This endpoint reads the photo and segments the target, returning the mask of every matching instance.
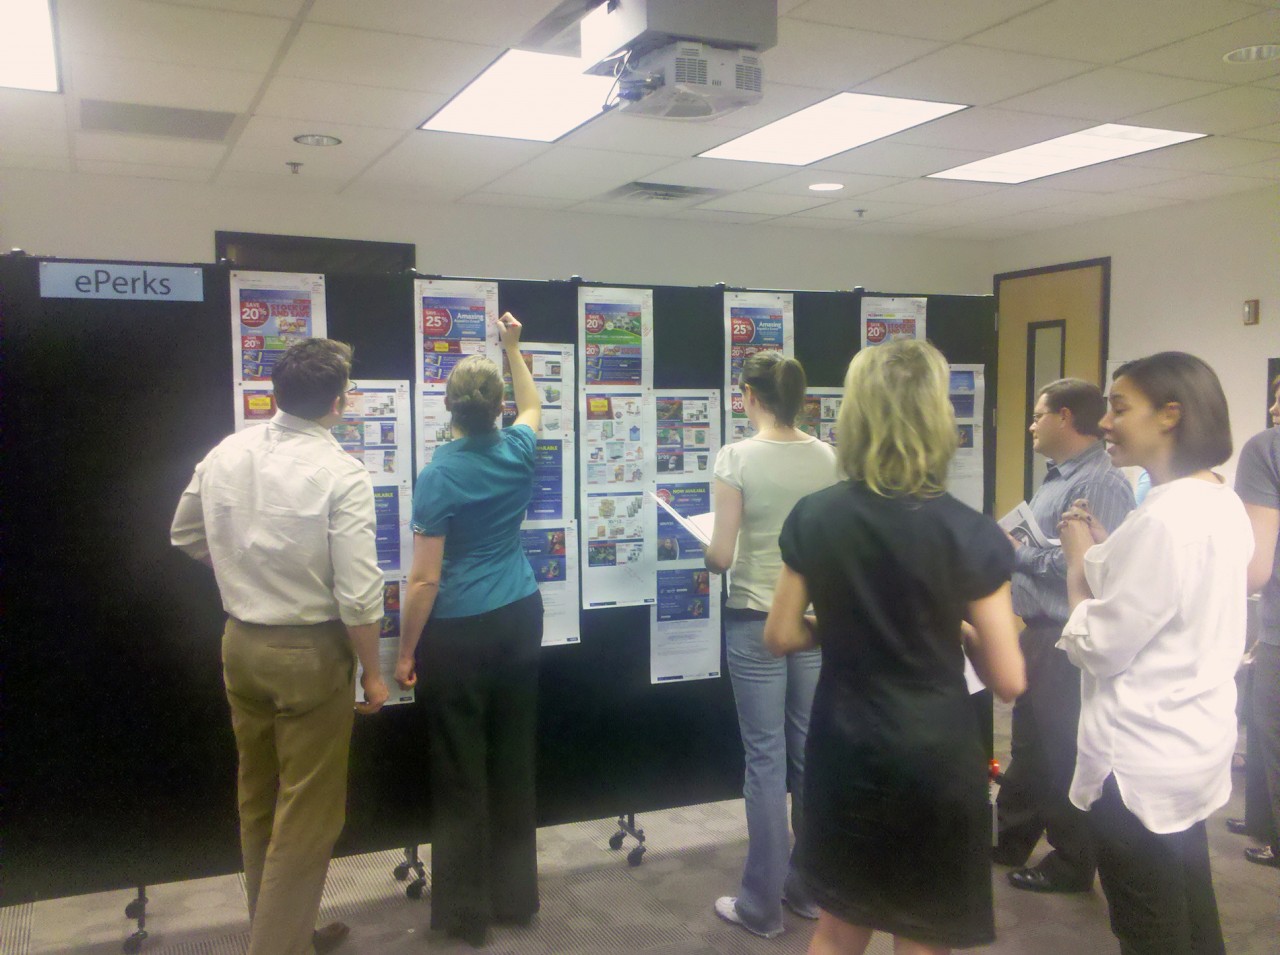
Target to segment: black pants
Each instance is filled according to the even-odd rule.
[[[1111,928],[1120,943],[1121,955],[1224,955],[1225,951],[1211,875],[1206,832],[1203,820],[1182,832],[1161,835],[1150,832],[1124,805],[1114,778],[1109,776],[1104,785],[1103,794],[1086,815],[1096,838],[1099,876],[1109,905]]]
[[[1251,835],[1280,853],[1280,646],[1259,641],[1254,647],[1254,663],[1250,666],[1248,712],[1248,744],[1246,794],[1246,819]]]
[[[491,922],[526,922],[539,908],[536,865],[535,759],[538,660],[544,622],[541,595],[536,593],[498,609],[477,616],[432,620],[418,649],[417,670],[422,677],[418,697],[426,710],[430,737],[430,764],[433,811],[432,842],[432,928],[481,937]]]
[[[1019,638],[1027,669],[1027,690],[1014,704],[1012,719],[1011,758],[997,798],[998,838],[994,858],[1003,864],[1024,865],[1043,833],[1053,849],[1038,866],[1063,883],[1085,886],[1092,884],[1096,865],[1093,840],[1083,812],[1071,805],[1068,794],[1075,767],[1080,704],[1080,672],[1055,645],[1061,633],[1061,623],[1030,623]]]

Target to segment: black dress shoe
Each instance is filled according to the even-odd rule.
[[[1014,888],[1041,893],[1080,893],[1092,891],[1092,882],[1085,884],[1064,881],[1037,867],[1027,867],[1012,871],[1007,874],[1008,881]]]
[[[1244,849],[1244,856],[1247,861],[1260,865],[1275,868],[1280,868],[1280,857],[1275,854],[1270,846],[1262,846],[1260,847],[1252,847]]]
[[[1248,830],[1246,820],[1242,818],[1226,818],[1225,823],[1227,830],[1233,834],[1242,835],[1247,834]]]

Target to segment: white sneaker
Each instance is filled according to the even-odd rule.
[[[725,896],[717,899],[714,904],[714,910],[717,916],[725,921],[739,926],[750,933],[763,938],[771,939],[781,934],[783,930],[780,928],[769,932],[759,931],[746,924],[736,909],[737,897]]]

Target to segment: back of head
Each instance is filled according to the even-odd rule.
[[[792,426],[802,407],[807,386],[807,381],[802,365],[795,359],[786,357],[780,351],[762,351],[745,359],[740,378],[740,384],[749,386],[762,406],[773,415],[780,425]]]
[[[1040,389],[1038,396],[1043,396],[1051,412],[1057,412],[1065,409],[1071,412],[1074,430],[1084,436],[1101,438],[1103,434],[1098,424],[1106,411],[1106,400],[1100,388],[1092,383],[1078,378],[1065,378],[1052,382]]]
[[[1184,352],[1168,351],[1138,359],[1121,366],[1112,376],[1117,380],[1123,377],[1139,389],[1157,410],[1176,403],[1180,410],[1179,420],[1173,434],[1174,446],[1171,461],[1175,474],[1184,476],[1222,464],[1230,458],[1233,449],[1228,405],[1218,377],[1209,365],[1197,357]]]
[[[502,409],[503,395],[503,384],[500,370],[494,362],[482,355],[473,355],[461,360],[452,370],[446,382],[446,397],[454,424],[468,435],[477,435],[493,431]]]
[[[276,406],[286,413],[310,420],[316,420],[330,413],[336,399],[345,394],[349,382],[353,352],[351,346],[339,341],[323,338],[313,338],[296,343],[287,350],[276,363],[271,372]]]
[[[837,458],[844,475],[864,483],[875,493],[885,496],[935,497],[945,490],[948,468],[959,441],[949,393],[950,374],[946,361],[934,346],[922,341],[905,340],[862,349],[853,357],[845,377],[844,395],[837,423]]]

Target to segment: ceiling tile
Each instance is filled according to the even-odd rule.
[[[800,19],[841,26],[930,39],[953,41],[993,26],[1043,2],[1043,0],[966,0],[962,4],[949,0],[913,0],[907,4],[899,0],[859,0],[855,4],[844,0],[809,0],[791,11],[790,16]]]
[[[832,200],[828,199],[749,192],[740,192],[715,198],[699,204],[696,208],[720,211],[765,214],[779,216],[806,210],[829,204]]]
[[[359,126],[370,126],[406,130],[413,130],[447,101],[446,95],[421,92],[334,83],[318,80],[276,76],[270,82],[255,111],[256,115],[282,117]]]
[[[1280,158],[1258,163],[1237,167],[1230,168],[1231,175],[1263,179],[1280,180]]]
[[[835,91],[829,88],[822,89],[774,82],[771,76],[766,72],[764,80],[764,98],[758,103],[726,114],[709,121],[705,125],[712,127],[726,127],[732,129],[755,129],[831,97]],[[722,142],[732,137],[722,133]]]
[[[173,63],[111,57],[80,53],[73,55],[70,74],[73,91],[78,97],[116,102],[240,113],[248,109],[263,82],[263,74]]]
[[[221,143],[209,143],[160,137],[122,135],[118,134],[79,131],[74,134],[74,147],[77,160],[125,162],[166,166],[186,166],[208,169],[215,167],[227,149]]]
[[[1163,206],[1174,204],[1175,200],[1127,193],[1078,195],[1067,208],[1074,214],[1079,214],[1092,218],[1102,218],[1142,211]],[[1056,210],[1050,209],[1044,212],[1049,215]]]
[[[1089,123],[1083,120],[1026,113],[986,107],[979,107],[942,117],[929,123],[906,130],[893,138],[898,142],[954,149],[977,150],[989,155],[1026,146],[1088,127]]]
[[[1119,161],[1122,165],[1150,168],[1181,170],[1192,172],[1216,172],[1232,170],[1236,167],[1280,156],[1280,150],[1275,143],[1226,137],[1209,137],[1153,151]]]
[[[987,241],[1008,237],[1026,232],[1026,227],[1014,220],[1005,220],[998,223],[993,221],[942,229],[928,233],[930,238]]]
[[[805,171],[782,177],[752,188],[752,192],[811,197],[820,196],[829,200],[840,199],[869,192],[906,181],[904,178],[827,171],[808,167]],[[818,193],[808,189],[810,185],[821,182],[842,184],[846,188],[833,192]]]
[[[1272,89],[1280,89],[1280,76],[1278,76],[1258,81],[1255,85]]]
[[[304,174],[293,175],[286,170],[275,172],[238,169],[223,169],[213,180],[218,187],[269,193],[276,201],[291,195],[313,197],[319,195],[336,195],[342,190],[343,182],[338,179]]]
[[[945,204],[997,191],[1001,188],[998,184],[921,178],[894,185],[866,194],[866,199],[929,205]]]
[[[480,189],[496,178],[514,169],[548,149],[547,144],[513,140],[435,132],[416,131],[381,158],[361,176],[361,183],[413,186],[419,193],[444,198],[454,198]]]
[[[993,214],[984,213],[981,209],[965,208],[958,208],[948,205],[941,205],[932,207],[920,208],[892,217],[893,222],[917,225],[929,225],[939,228],[967,224],[985,219],[995,218]]]
[[[1280,90],[1273,91],[1254,87],[1236,87],[1159,109],[1127,116],[1124,121],[1131,124],[1223,135],[1228,135],[1272,122],[1280,113]]]
[[[1013,216],[993,219],[984,224],[996,226],[1009,222],[1016,226],[1020,235],[1025,232],[1040,231],[1087,222],[1092,217],[1077,211],[1069,206],[1064,206],[1026,212]]]
[[[478,192],[462,197],[459,201],[463,203],[521,208],[560,209],[573,205],[573,200],[544,197],[514,195],[485,192]]]
[[[747,225],[772,220],[773,216],[691,208],[673,212],[667,217],[675,219],[686,219],[721,224]]]
[[[924,235],[937,229],[936,225],[921,223],[908,223],[893,219],[853,224],[847,231],[856,234],[894,236],[919,236]]]
[[[1271,142],[1280,142],[1280,123],[1244,131],[1238,134],[1239,138]]]
[[[996,191],[972,198],[960,200],[951,204],[953,208],[974,210],[977,217],[1001,216],[1069,205],[1075,198],[1062,192],[1024,184],[1002,185]]]
[[[1257,13],[1256,8],[1227,0],[1054,0],[991,29],[966,38],[969,43],[998,48],[1108,64],[1149,51],[1191,35],[1216,28]]]
[[[959,44],[953,44],[854,87],[857,92],[977,105],[987,105],[1092,69],[1088,63]]]
[[[486,69],[501,52],[498,48],[342,27],[308,23],[303,25],[278,70],[278,75],[378,87],[439,93],[451,96]]]
[[[1188,201],[1194,201],[1213,197],[1265,188],[1268,184],[1265,180],[1238,176],[1229,176],[1210,174],[1198,174],[1167,182],[1133,190],[1133,194]]]
[[[648,179],[650,174],[668,163],[664,157],[558,147],[549,150],[487,185],[485,191],[521,195],[544,196],[555,198],[583,200],[594,198],[612,189],[637,179]]]
[[[680,158],[687,158],[718,145],[735,135],[732,131],[702,123],[687,123],[629,115],[617,109],[587,122],[558,142],[563,145]]]
[[[59,40],[66,53],[82,53],[236,71],[264,73],[270,66],[292,23],[285,19],[133,0],[112,0],[111,4],[88,0],[61,0],[58,5]]]
[[[650,181],[669,184],[699,187],[736,190],[756,186],[795,172],[792,166],[713,159],[693,158],[658,169],[648,176]]]
[[[1002,108],[1061,116],[1067,116],[1107,122],[1145,110],[1149,110],[1208,94],[1226,88],[1221,85],[1192,80],[1160,76],[1124,69],[1105,67],[999,103]]]
[[[1272,10],[1242,19],[1230,24],[1168,45],[1125,61],[1123,65],[1128,68],[1172,76],[1185,77],[1227,84],[1239,84],[1280,75],[1280,60],[1241,64],[1224,62],[1222,56],[1241,47],[1276,41],[1280,36],[1280,6]]]
[[[628,202],[605,202],[592,200],[573,204],[568,211],[594,215],[617,215],[640,218],[668,218],[676,208],[689,208],[698,200],[695,198],[676,202],[640,201]]]
[[[168,3],[185,6],[234,11],[279,17],[294,18],[304,5],[305,0],[164,0]]]
[[[777,226],[832,231],[848,230],[851,226],[847,220],[835,219],[824,219],[813,217],[805,217],[794,215],[780,216],[769,221],[768,226]]]
[[[302,175],[340,180],[356,175],[396,143],[400,137],[407,135],[404,131],[326,123],[324,130],[311,129],[305,121],[263,116],[253,116],[234,145],[226,162],[226,169],[275,173],[287,170],[287,162],[302,162]],[[293,136],[310,132],[321,132],[338,137],[343,143],[330,147],[310,147],[293,142]]]
[[[985,150],[959,150],[899,143],[897,136],[867,144],[809,166],[816,172],[826,170],[903,178],[922,176],[988,157],[992,152]]]
[[[854,198],[838,201],[793,214],[799,216],[862,222],[889,218],[925,208],[917,204]]]
[[[866,80],[932,51],[941,44],[934,42],[855,30],[783,18],[778,21],[778,45],[762,54],[766,90],[771,81],[837,91]]]
[[[4,122],[0,124],[0,152],[12,151],[34,156],[67,156],[69,152],[69,144],[66,129]]]
[[[65,130],[67,126],[67,98],[64,94],[8,89],[0,89],[0,129],[10,124],[43,128]]]
[[[0,168],[30,169],[69,172],[71,168],[70,157],[65,153],[59,156],[49,155],[42,155],[6,150],[0,150]]]
[[[1185,171],[1159,168],[1131,166],[1112,161],[1033,180],[1036,184],[1046,189],[1074,192],[1091,192],[1104,193],[1125,191],[1180,178],[1186,175]]]
[[[433,0],[428,11],[421,0],[361,0],[357,4],[347,0],[315,0],[306,18],[310,22],[362,28],[393,33],[438,38],[505,48],[515,46],[522,37],[557,6],[556,0],[524,0],[514,3],[509,0]]]
[[[125,176],[137,178],[195,182],[206,182],[211,178],[210,169],[187,166],[168,166],[136,163],[87,160],[77,161],[77,172],[98,175]]]

